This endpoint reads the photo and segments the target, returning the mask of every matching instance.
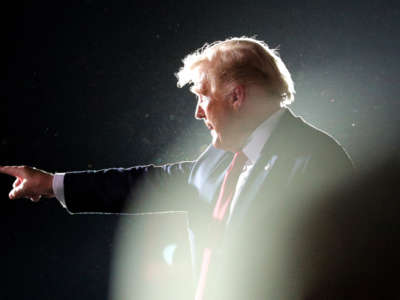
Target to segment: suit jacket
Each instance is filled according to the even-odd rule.
[[[331,137],[310,125],[287,109],[262,151],[260,157],[252,169],[248,179],[239,197],[230,222],[225,230],[225,235],[219,246],[210,274],[207,294],[209,299],[265,299],[266,295],[273,295],[276,287],[268,285],[268,273],[273,262],[269,261],[268,249],[268,241],[283,217],[276,208],[283,203],[290,206],[292,201],[305,202],[318,193],[325,192],[332,188],[352,171],[352,163],[342,147]],[[109,212],[114,213],[125,212],[136,213],[141,212],[182,210],[188,212],[189,224],[195,243],[194,249],[199,262],[203,248],[208,245],[211,234],[208,225],[212,220],[211,216],[225,171],[232,159],[232,153],[210,147],[196,160],[158,166],[150,165],[92,171],[75,172],[67,173],[64,180],[64,189],[67,208],[71,213],[88,212]]]

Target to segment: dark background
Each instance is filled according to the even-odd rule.
[[[193,117],[195,101],[187,89],[177,89],[174,73],[180,68],[182,57],[206,43],[234,36],[255,35],[273,47],[279,47],[281,55],[295,79],[297,94],[293,110],[318,127],[329,132],[347,149],[360,170],[369,168],[385,157],[386,153],[398,150],[400,73],[398,56],[400,52],[399,29],[400,5],[392,1],[153,1],[28,1],[12,14],[14,22],[8,23],[5,47],[8,51],[6,80],[2,82],[2,127],[0,141],[0,164],[28,164],[51,171],[91,169],[149,163],[158,163],[195,158],[209,141],[209,133]],[[11,201],[6,197],[13,179],[0,175],[1,231],[2,299],[106,299],[118,216],[85,215],[71,216],[54,200],[45,200],[36,205],[27,200]]]

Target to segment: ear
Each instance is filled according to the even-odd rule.
[[[232,93],[232,97],[231,99],[233,107],[237,110],[240,110],[243,106],[245,102],[246,98],[246,91],[244,85],[236,85],[233,89]]]

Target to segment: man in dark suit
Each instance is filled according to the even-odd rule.
[[[192,83],[191,91],[198,97],[195,117],[204,121],[212,136],[212,143],[197,160],[159,166],[150,165],[127,168],[53,174],[27,167],[1,167],[0,171],[17,177],[9,198],[27,197],[37,202],[42,196],[55,197],[71,212],[136,212],[181,210],[188,211],[194,251],[197,255],[195,266],[198,276],[196,299],[263,299],[265,294],[263,274],[270,264],[265,236],[273,234],[273,227],[266,228],[265,224],[275,217],[274,204],[304,201],[313,194],[330,189],[350,172],[352,167],[349,157],[333,138],[313,127],[292,113],[287,107],[294,99],[294,86],[289,72],[276,52],[261,41],[246,37],[230,39],[208,45],[189,55],[183,61],[184,65],[177,74],[179,87]],[[238,156],[242,163],[238,168]]]

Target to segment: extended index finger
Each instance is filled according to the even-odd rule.
[[[25,167],[21,166],[0,166],[0,173],[2,173],[10,175],[16,177],[23,177],[24,172],[23,169]]]

